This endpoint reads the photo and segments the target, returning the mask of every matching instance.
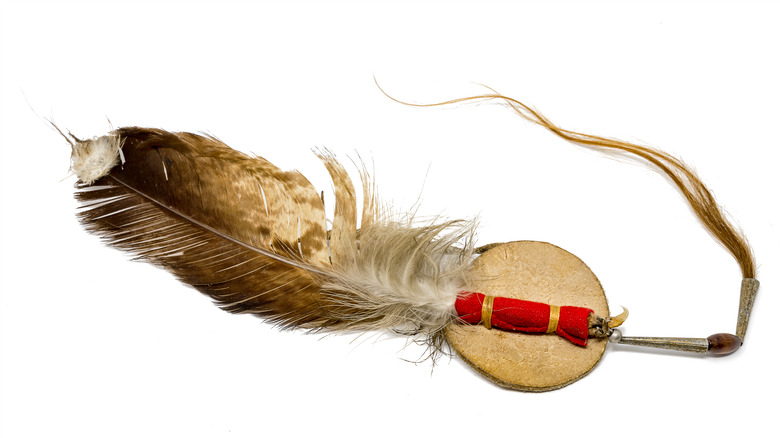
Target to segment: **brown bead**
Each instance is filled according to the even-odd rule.
[[[717,355],[724,355],[732,353],[738,349],[742,343],[741,339],[735,335],[724,333],[710,335],[707,339],[709,343],[708,352],[709,353]]]

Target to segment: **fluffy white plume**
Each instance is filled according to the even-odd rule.
[[[121,156],[121,151],[122,143],[120,137],[116,135],[106,135],[94,139],[82,141],[77,140],[72,144],[71,165],[71,170],[83,183],[90,184],[108,174],[111,169],[119,163]]]

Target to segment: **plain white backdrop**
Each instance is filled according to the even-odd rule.
[[[713,436],[748,435],[776,423],[777,351],[773,311],[777,308],[779,224],[776,127],[779,119],[778,4],[771,2],[126,2],[2,2],[0,8],[0,435],[4,437],[83,436],[389,436],[445,434],[460,436],[611,434],[641,436],[706,432]],[[45,123],[46,117],[81,137],[99,136],[114,126],[136,125],[212,133],[237,149],[262,155],[284,169],[298,168],[329,197],[330,183],[310,148],[327,146],[346,162],[359,156],[373,168],[382,197],[401,211],[420,203],[420,216],[480,217],[479,243],[537,239],[557,244],[582,258],[602,281],[613,310],[631,309],[625,335],[702,337],[735,330],[740,278],[736,263],[700,226],[672,185],[646,167],[577,148],[523,121],[499,105],[461,105],[453,108],[415,109],[392,102],[375,86],[373,76],[396,98],[429,103],[483,92],[482,83],[534,106],[565,128],[655,145],[690,162],[750,238],[757,255],[762,286],[744,348],[727,358],[711,358],[609,347],[600,365],[589,376],[561,391],[531,394],[502,390],[477,375],[458,359],[413,364],[421,350],[397,337],[320,336],[280,331],[253,317],[228,315],[160,269],[134,262],[83,231],[76,221],[67,143]]]

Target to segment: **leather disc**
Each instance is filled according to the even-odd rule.
[[[586,347],[580,347],[554,334],[525,334],[485,328],[481,325],[452,324],[446,330],[447,341],[465,362],[500,386],[523,391],[540,392],[561,388],[587,375],[598,362],[605,351],[607,340],[602,338],[590,338]],[[552,244],[532,241],[518,241],[499,245],[487,251],[474,261],[469,290],[490,295],[534,301],[561,306],[567,305],[591,308],[597,315],[607,316],[609,311],[606,297],[599,281],[590,269],[576,256]]]

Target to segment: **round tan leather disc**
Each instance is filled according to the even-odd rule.
[[[561,388],[585,376],[598,362],[604,353],[607,341],[602,338],[590,338],[586,347],[580,347],[554,334],[525,334],[485,328],[481,325],[451,324],[446,331],[447,341],[466,363],[499,385],[516,390],[538,392]],[[532,241],[521,241],[498,245],[484,253],[474,262],[469,290],[495,296],[507,297],[553,304],[586,307],[601,316],[608,316],[608,304],[600,282],[589,268],[576,256],[552,244]]]

